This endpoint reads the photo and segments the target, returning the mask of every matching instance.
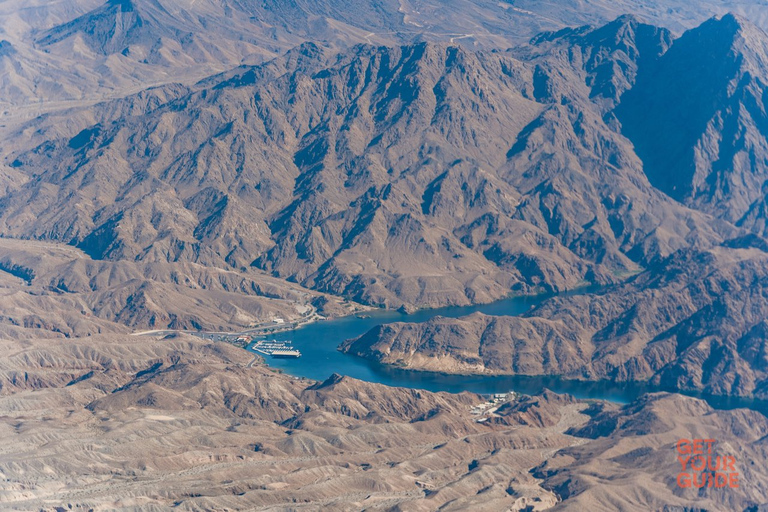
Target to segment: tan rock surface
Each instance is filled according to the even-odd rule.
[[[473,394],[453,395],[387,387],[335,376],[322,383],[298,380],[258,365],[249,366],[251,354],[233,347],[185,337],[161,340],[111,336],[74,340],[2,341],[0,365],[0,500],[5,510],[54,510],[56,506],[74,510],[439,510],[545,510],[549,509],[660,510],[667,504],[738,510],[764,502],[768,476],[764,470],[766,418],[752,411],[716,412],[699,400],[673,395],[652,395],[621,409],[607,404],[587,404],[549,393],[506,404],[491,415],[494,420],[477,423],[469,408],[485,400]],[[742,488],[698,494],[677,490],[674,444],[679,437],[714,437],[737,456]]]

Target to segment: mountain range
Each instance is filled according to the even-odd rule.
[[[315,1],[177,0],[9,1],[0,3],[0,334],[0,503],[12,510],[260,509],[409,510],[762,510],[767,506],[766,419],[759,406],[768,396],[768,21],[766,0],[684,2],[677,0],[558,1],[416,0]],[[407,370],[460,374],[549,376],[564,379],[633,383],[670,392],[645,394],[627,405],[543,392],[535,396],[451,394],[391,387],[334,374],[321,382],[283,374],[254,353],[178,331],[236,332],[257,326],[300,323],[380,308],[401,310],[477,304],[531,294],[547,294],[522,316],[474,315],[381,325],[339,346],[346,353],[377,362]],[[733,455],[742,486],[725,491],[678,486],[680,438],[717,439],[717,455]],[[738,397],[756,409],[718,410],[677,392]]]
[[[460,46],[423,43],[396,48],[361,45],[339,54],[308,43],[265,65],[239,68],[185,90],[160,88],[151,106],[142,95],[42,118],[18,132],[21,144],[26,130],[53,135],[44,143],[11,153],[8,166],[29,180],[0,199],[0,221],[7,236],[55,240],[79,246],[94,258],[197,262],[206,265],[241,268],[251,265],[313,288],[377,305],[435,306],[493,300],[511,292],[560,291],[589,282],[607,284],[685,246],[708,247],[740,232],[733,224],[710,218],[718,213],[702,203],[687,209],[654,187],[643,161],[634,152],[631,123],[644,119],[619,99],[643,93],[642,70],[662,60],[672,40],[671,33],[624,17],[602,28],[570,30],[538,37],[528,49],[503,52],[472,52]],[[62,115],[81,131],[64,135],[59,128]],[[709,23],[717,28],[742,21],[729,17]],[[767,143],[756,126],[755,148]]]
[[[340,50],[308,42],[265,64],[239,67],[190,85],[165,85],[92,106],[45,114],[14,129],[8,139],[4,194],[0,199],[0,232],[6,237],[63,243],[77,247],[93,260],[145,267],[191,265],[237,273],[261,273],[313,290],[375,306],[406,309],[489,302],[508,295],[566,291],[590,284],[611,287],[640,272],[630,283],[607,293],[613,314],[586,318],[571,309],[583,306],[575,299],[541,315],[581,318],[565,332],[547,362],[530,365],[483,359],[481,371],[564,374],[583,378],[648,379],[717,393],[762,394],[764,365],[748,354],[759,354],[760,300],[750,314],[706,321],[703,308],[741,293],[732,287],[702,296],[681,293],[695,277],[679,278],[666,270],[685,260],[703,277],[717,270],[709,260],[739,263],[738,277],[724,266],[722,280],[760,279],[765,216],[763,185],[768,155],[764,85],[768,80],[768,35],[741,17],[726,14],[680,35],[625,15],[602,27],[584,27],[541,33],[525,45],[507,50],[471,50],[460,44],[421,42],[396,47],[361,44]],[[641,297],[660,283],[684,315],[662,315],[656,325],[640,328],[636,343],[616,342],[638,314]],[[136,299],[131,313],[101,308],[100,320],[130,319],[135,326],[217,325],[215,318],[144,311],[154,302]],[[734,359],[727,371],[717,365],[701,370],[700,341],[716,336]],[[390,362],[405,357],[388,347],[398,338],[370,336],[349,350]],[[17,324],[59,325],[62,332],[73,332],[71,318],[47,322],[24,320],[24,306],[15,315]],[[659,355],[660,335],[685,324],[687,333]],[[138,8],[129,3],[111,3],[100,8],[133,20]],[[537,350],[554,332],[538,324],[528,342]],[[119,298],[138,291],[116,293],[104,279],[87,292]],[[7,252],[6,268],[25,268],[24,253]],[[436,342],[433,335],[421,332],[407,346]],[[609,330],[619,353],[600,347]],[[410,366],[446,370],[429,359]],[[516,338],[501,338],[500,353]],[[244,319],[265,306],[252,304]]]
[[[768,383],[764,321],[767,311],[763,285],[766,279],[766,246],[762,219],[766,165],[765,84],[768,77],[766,63],[766,34],[738,17],[727,16],[687,32],[647,66],[625,67],[636,82],[611,80],[609,90],[627,89],[606,116],[633,144],[649,182],[679,203],[748,231],[706,249],[702,244],[681,248],[647,265],[642,273],[602,293],[551,300],[520,318],[498,318],[479,315],[457,320],[437,319],[422,325],[399,324],[383,326],[343,345],[346,351],[377,360],[416,369],[465,373],[550,374],[590,380],[651,381],[668,388],[704,391],[711,394],[732,394],[765,397]]]
[[[339,0],[278,2],[145,0],[26,2],[15,0],[0,6],[0,40],[6,49],[0,52],[3,122],[12,124],[43,112],[61,108],[62,101],[69,105],[91,104],[94,100],[120,97],[153,84],[157,85],[180,81],[188,85],[212,73],[241,64],[260,63],[270,59],[307,40],[345,49],[359,43],[398,45],[419,41],[458,42],[471,48],[504,49],[524,42],[539,32],[579,24],[599,24],[631,11],[654,23],[663,24],[676,32],[695,26],[708,17],[734,11],[764,27],[768,26],[763,0],[721,2],[709,0],[694,5],[676,0],[657,2],[634,0],[607,2],[601,0],[554,2],[463,0],[440,2],[434,0],[344,2]]]

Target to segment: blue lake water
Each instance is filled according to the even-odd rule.
[[[362,335],[377,325],[395,322],[424,322],[436,316],[456,318],[478,312],[490,315],[520,315],[545,300],[546,296],[510,298],[484,305],[423,310],[408,315],[394,311],[376,311],[308,324],[296,330],[269,335],[268,339],[288,341],[303,354],[300,359],[278,359],[266,357],[270,367],[278,368],[291,375],[316,380],[324,380],[334,373],[345,375],[358,379],[387,385],[457,393],[463,391],[485,394],[513,391],[526,394],[536,394],[546,388],[559,393],[568,393],[581,399],[602,399],[622,403],[628,403],[644,393],[665,390],[643,383],[622,383],[567,380],[550,376],[531,377],[521,376],[467,376],[405,370],[384,365],[355,356],[339,352],[337,348],[342,341]],[[768,414],[768,402],[732,397],[715,397],[692,393],[685,393],[706,399],[714,408],[727,409],[739,407],[749,407]]]

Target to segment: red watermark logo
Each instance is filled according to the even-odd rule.
[[[739,488],[739,474],[735,467],[736,457],[728,455],[716,455],[713,448],[716,443],[715,439],[681,439],[676,443],[677,458],[682,467],[677,479],[677,485],[682,488],[702,488],[706,487],[719,488]]]

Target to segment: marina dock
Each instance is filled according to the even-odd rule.
[[[262,340],[253,344],[251,348],[253,351],[276,358],[297,358],[301,357],[301,352],[287,343],[275,340]]]

